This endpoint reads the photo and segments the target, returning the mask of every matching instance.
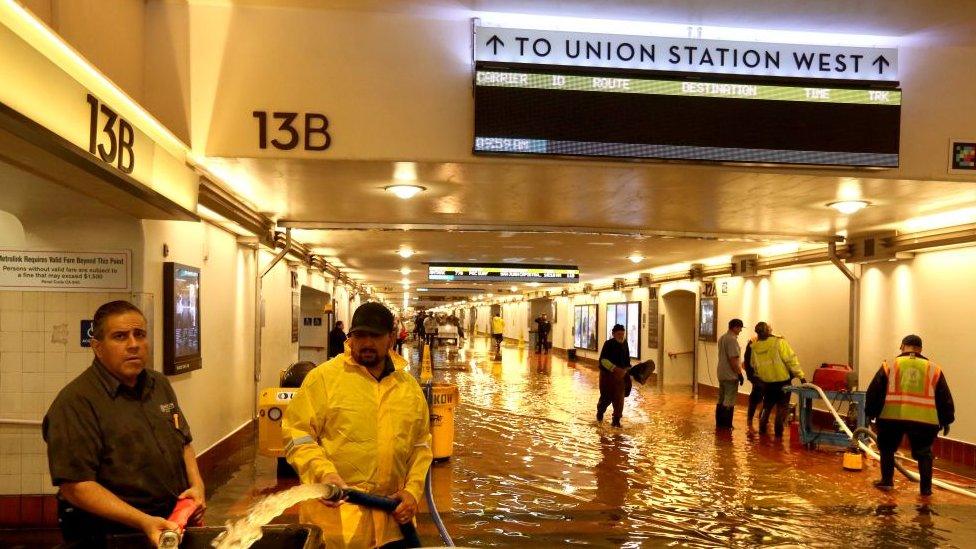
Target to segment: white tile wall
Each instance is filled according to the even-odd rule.
[[[0,418],[13,419],[41,420],[55,397],[62,388],[90,365],[92,358],[91,349],[80,347],[80,321],[91,318],[98,306],[114,299],[131,299],[128,294],[57,292],[17,292],[0,290]],[[46,449],[39,426],[0,425],[0,494],[54,494],[47,469]]]

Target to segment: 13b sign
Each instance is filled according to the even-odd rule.
[[[92,95],[87,93],[87,99],[90,109],[89,140],[89,152],[97,156],[107,163],[116,165],[119,170],[127,174],[131,174],[135,166],[135,156],[133,150],[135,135],[132,125],[107,106]],[[103,119],[104,123],[100,132],[98,127]]]
[[[331,144],[331,136],[328,131],[329,125],[329,120],[324,114],[316,113],[304,113],[302,119],[298,117],[303,113],[291,112],[279,112],[253,111],[252,116],[258,120],[259,148],[263,150],[268,148],[268,131],[269,117],[278,124],[276,135],[270,139],[270,145],[279,150],[293,150],[303,143],[303,148],[308,151],[323,151],[329,148]],[[295,127],[297,119],[300,127]]]

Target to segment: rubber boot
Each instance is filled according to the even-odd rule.
[[[720,429],[723,428],[723,407],[720,403],[716,403],[715,410],[715,421],[716,429]]]
[[[930,455],[925,457],[919,457],[917,461],[919,474],[919,484],[920,494],[923,496],[928,496],[932,494],[933,459]]]
[[[734,406],[725,407],[723,412],[724,414],[723,418],[724,422],[724,426],[728,429],[734,429],[733,423],[734,411]]]
[[[880,458],[881,480],[874,484],[881,489],[893,487],[893,481],[895,465],[894,451],[890,453],[884,452],[880,452]]]

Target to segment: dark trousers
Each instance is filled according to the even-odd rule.
[[[626,384],[630,377],[626,375],[624,379],[619,379],[611,372],[601,367],[599,384],[600,392],[600,397],[597,406],[597,412],[601,417],[612,403],[613,409],[612,419],[614,423],[619,423],[622,416],[627,389]]]
[[[756,378],[750,381],[752,382],[752,389],[749,396],[749,400],[747,418],[748,423],[751,424],[757,410],[764,397],[764,384]]]
[[[907,421],[878,419],[877,424],[878,439],[877,443],[880,451],[881,463],[882,482],[889,485],[893,483],[893,479],[895,467],[895,453],[902,441],[904,436],[908,436],[913,458],[918,462],[920,482],[920,493],[931,493],[933,461],[932,446],[938,434],[938,426]]]
[[[541,353],[547,351],[549,348],[549,343],[548,339],[549,335],[548,333],[538,333],[536,340],[536,345],[535,349],[536,353]]]
[[[763,408],[760,417],[760,433],[766,432],[768,428],[769,417],[775,408],[775,421],[774,425],[775,435],[779,437],[783,435],[784,428],[789,406],[790,394],[783,391],[783,388],[789,384],[789,380],[778,382],[766,382],[764,387],[763,400]]]

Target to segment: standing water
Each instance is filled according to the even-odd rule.
[[[273,494],[257,502],[249,511],[247,516],[235,522],[228,521],[226,525],[226,531],[219,536],[213,541],[212,546],[221,549],[246,549],[262,538],[262,527],[266,525],[273,519],[292,506],[305,500],[323,498],[330,498],[335,495],[336,489],[332,484],[309,484],[294,487],[284,491]]]

